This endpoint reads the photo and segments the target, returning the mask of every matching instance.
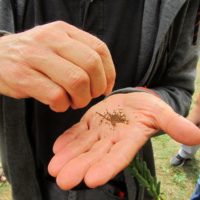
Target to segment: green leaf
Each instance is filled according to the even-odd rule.
[[[159,195],[160,193],[161,184],[160,180],[157,184],[156,190]]]
[[[154,177],[152,176],[150,171],[147,166],[146,162],[142,160],[138,155],[135,159],[129,166],[130,171],[132,175],[136,178],[140,185],[144,187],[148,192],[150,196],[154,198],[156,200],[164,200],[160,192],[161,183],[157,181],[156,177]]]

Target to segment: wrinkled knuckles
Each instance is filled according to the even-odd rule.
[[[106,57],[111,60],[109,61],[108,59],[108,63],[105,63],[110,65],[106,68],[106,73],[107,83],[108,87],[112,87],[114,84],[116,78],[116,74],[114,66],[111,55],[110,56],[110,52],[107,46],[104,42],[100,41],[99,41],[96,46],[95,49],[98,54],[102,57]]]
[[[107,43],[105,43],[102,41],[98,39],[98,41],[95,46],[96,47],[94,47],[96,52],[100,55],[107,55],[109,52],[109,50],[106,44]]]
[[[86,63],[87,68],[86,70],[90,77],[94,77],[94,73],[96,76],[98,73],[100,78],[101,76],[100,82],[98,82],[98,85],[94,84],[95,85],[91,85],[91,93],[92,97],[96,98],[97,97],[101,95],[105,92],[107,85],[107,83],[104,70],[102,63],[101,57],[96,53],[93,53],[88,56]]]
[[[14,77],[14,78],[11,82],[11,83],[13,87],[14,88],[21,91],[22,90],[30,85],[30,78],[29,73],[25,70],[20,68],[20,66],[15,66],[17,67],[13,67],[11,72],[9,73],[12,73],[12,77]]]
[[[32,64],[32,61],[37,57],[39,57],[45,59],[45,54],[43,50],[37,47],[33,46],[26,46],[26,47],[18,49],[20,55],[20,59],[23,63],[28,64]]]
[[[56,28],[60,30],[65,29],[70,27],[71,26],[67,23],[63,21],[59,20],[54,22],[53,22],[49,24],[48,24],[50,28],[56,29],[54,28]]]
[[[88,56],[86,59],[87,71],[90,75],[91,74],[95,72],[97,68],[101,68],[102,64],[102,62],[100,56],[96,53],[95,52],[89,55]]]
[[[47,40],[51,40],[50,41],[55,39],[56,38],[56,34],[54,34],[52,30],[49,30],[44,27],[38,27],[36,28],[35,29],[33,33],[32,31],[32,35],[31,35],[34,40],[38,42],[42,42]]]
[[[62,27],[67,25],[67,23],[61,20],[57,20],[57,21],[51,23],[52,26],[54,26],[62,28]]]
[[[73,93],[78,90],[79,92],[80,90],[80,88],[89,88],[90,86],[90,80],[87,74],[86,73],[78,72],[74,70],[74,72],[72,72],[68,78],[69,78],[69,83],[70,81],[69,87],[72,92],[73,90]]]

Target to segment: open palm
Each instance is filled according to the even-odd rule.
[[[78,185],[83,179],[87,186],[93,188],[102,185],[111,179],[126,167],[127,167],[139,150],[147,141],[147,140],[159,130],[163,130],[177,141],[186,144],[191,145],[200,144],[200,130],[190,122],[177,114],[163,101],[154,95],[142,92],[134,92],[136,93],[124,94],[119,94],[111,96],[89,109],[80,122],[75,125],[63,133],[56,141],[53,148],[55,155],[52,159],[49,165],[49,173],[56,178],[57,184],[63,189],[68,190]]]

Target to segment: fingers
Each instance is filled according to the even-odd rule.
[[[90,101],[92,97],[91,98],[90,83],[90,78],[89,78],[87,73],[82,69],[74,64],[58,56],[52,52],[51,51],[47,51],[43,51],[37,52],[31,55],[30,54],[26,56],[26,62],[34,68],[34,69],[39,71],[46,75],[54,82],[64,88],[71,98],[71,106],[74,108],[81,108],[86,106]]]
[[[161,128],[174,139],[178,142],[189,146],[196,145],[200,144],[200,129],[191,122],[185,118],[179,115],[172,111],[170,113],[170,111],[163,114],[163,116],[161,124]]]
[[[89,167],[95,163],[107,154],[107,153],[110,149],[112,145],[112,142],[108,140],[101,140],[96,143],[95,144],[88,152],[84,153],[70,161],[70,162],[65,164],[65,165],[59,173],[56,180],[59,187],[65,190],[68,190],[74,187],[80,183],[83,179]]]
[[[72,25],[61,22],[57,22],[57,27],[62,27],[65,32],[72,38],[90,47],[91,48],[100,55],[104,67],[107,83],[107,85],[106,94],[111,92],[114,85],[116,74],[114,66],[110,52],[108,48],[105,43],[100,40],[94,36],[73,26]]]
[[[107,83],[104,69],[101,57],[97,52],[93,50],[88,46],[78,41],[64,35],[64,36],[61,42],[52,42],[46,45],[48,45],[52,47],[52,49],[56,49],[56,53],[65,59],[69,61],[84,70],[88,75],[90,79],[91,96],[94,98],[99,96],[105,93],[105,91],[107,88]]]
[[[0,94],[3,94],[7,96],[12,97],[16,99],[22,98],[26,98],[27,96],[23,94],[20,94],[16,91],[14,91],[16,90],[10,87],[5,83],[1,80],[0,89],[1,93],[0,91]]]
[[[94,134],[93,132],[89,131],[83,133],[82,134],[70,143],[55,155],[50,162],[48,168],[50,175],[55,176],[53,177],[57,176],[59,172],[62,168],[64,164],[68,162],[75,157],[89,150],[98,139],[99,138],[98,134]]]
[[[1,65],[2,66],[4,60],[12,63],[16,67],[15,65],[21,65],[29,69],[38,73],[37,77],[43,77],[36,79],[29,79],[32,81],[40,79],[38,84],[34,83],[34,87],[45,82],[49,79],[47,87],[51,86],[56,89],[52,90],[50,94],[41,94],[41,90],[45,93],[50,90],[43,86],[34,90],[37,92],[36,94],[32,89],[29,93],[26,88],[23,88],[23,93],[26,89],[26,94],[21,94],[19,90],[14,95],[20,98],[21,96],[26,97],[26,96],[36,98],[43,103],[48,104],[52,110],[60,112],[66,110],[70,106],[75,109],[84,107],[89,103],[91,99],[111,91],[113,87],[115,79],[115,70],[110,53],[106,45],[101,41],[95,37],[70,25],[63,22],[55,22],[46,25],[40,26],[22,33],[16,34],[2,38],[1,43],[0,55]],[[5,86],[0,92],[8,96],[10,93],[9,89]],[[9,70],[14,70],[7,66],[4,74],[1,70],[0,75],[8,74]],[[14,72],[13,77],[12,84],[18,84]],[[26,81],[21,76],[20,80],[21,84]],[[8,83],[2,84],[12,88],[9,84],[9,80]],[[52,93],[56,93],[54,97],[51,97]],[[46,99],[50,95],[50,100]],[[27,87],[24,83],[23,87]],[[19,73],[24,73],[23,71]]]
[[[99,40],[93,36],[89,36],[89,34],[84,32],[81,36],[82,37],[78,37],[81,31],[80,30],[76,32],[74,31],[73,31],[69,33],[72,38],[84,43],[84,44],[88,45],[100,55],[101,57],[105,72],[107,83],[107,88],[105,94],[109,94],[112,91],[115,81],[116,74],[114,66],[111,55],[106,44]]]
[[[76,124],[66,131],[61,135],[58,137],[54,144],[53,149],[54,154],[58,153],[60,151],[71,142],[75,139],[76,139],[79,134],[86,131],[88,128],[86,123],[82,122],[81,122],[77,124]]]
[[[133,100],[127,103],[128,104],[132,106],[134,101],[134,105],[137,109],[139,108],[142,112],[145,117],[150,120],[147,125],[155,129],[160,130],[160,129],[164,131],[174,139],[178,142],[182,143],[186,145],[195,145],[200,144],[200,129],[196,127],[193,123],[181,116],[174,112],[172,108],[159,98],[153,95],[145,93],[134,93],[129,95],[133,97],[129,99]],[[141,99],[143,103],[141,105]]]
[[[86,174],[84,179],[87,186],[94,188],[104,184],[110,180],[114,177],[126,167],[127,167],[134,157],[135,155],[142,146],[146,141],[142,141],[142,140],[135,141],[131,138],[132,139],[126,139],[119,142],[114,145],[108,154],[107,154],[100,160],[91,166],[88,170]]]
[[[42,74],[36,71],[35,71],[23,66],[14,65],[10,65],[13,66],[9,68],[9,72],[7,69],[7,76],[2,77],[2,82],[6,83],[8,87],[12,89],[12,91],[10,91],[10,95],[15,98],[23,98],[32,97],[45,104],[50,106],[52,110],[59,112],[61,112],[66,111],[70,104],[69,98],[68,97],[64,89],[50,80]],[[1,72],[3,72],[5,68],[2,68]]]

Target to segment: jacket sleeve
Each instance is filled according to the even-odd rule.
[[[6,31],[9,32],[13,32],[11,33],[15,32],[15,22],[13,8],[14,5],[12,4],[10,0],[0,0],[0,31],[2,32]]]
[[[170,41],[167,47],[166,55],[167,59],[163,59],[166,61],[160,61],[155,73],[147,87],[152,90],[159,95],[161,99],[167,103],[178,113],[185,116],[188,114],[189,108],[191,103],[191,99],[194,91],[194,82],[196,74],[196,69],[198,58],[198,45],[193,45],[194,29],[196,16],[200,0],[189,0],[186,5],[186,13],[184,14],[177,15],[172,26],[170,30]],[[146,89],[129,87],[114,91],[112,94],[120,93],[141,92],[139,91],[148,92]]]
[[[183,21],[182,29],[177,31],[176,27],[181,20],[177,17],[177,18],[173,25],[174,26],[171,38],[171,46],[169,46],[169,53],[166,70],[159,83],[154,83],[154,87],[151,88],[159,94],[162,99],[170,105],[171,105],[174,110],[178,113],[185,116],[187,115],[190,106],[191,100],[192,95],[194,91],[194,81],[196,74],[196,69],[198,58],[198,45],[194,45],[193,42],[194,34],[195,20],[197,16],[198,12],[199,0],[193,0],[188,4],[187,11],[185,17]],[[176,41],[174,36],[174,35],[176,36]]]

